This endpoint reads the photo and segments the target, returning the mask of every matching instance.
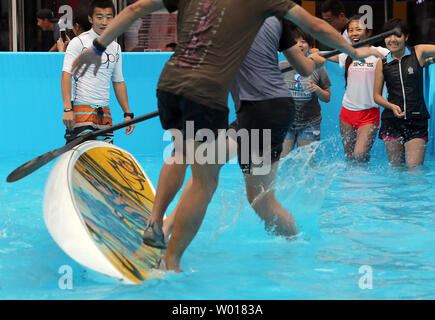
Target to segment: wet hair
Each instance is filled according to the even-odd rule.
[[[321,6],[321,11],[322,13],[330,11],[332,15],[337,17],[341,14],[339,13],[344,13],[345,15],[345,8],[341,1],[337,0],[326,0],[328,1],[324,1]]]
[[[347,87],[348,70],[353,61],[353,59],[349,56],[347,56],[345,63],[345,87]],[[346,26],[346,30],[348,30],[349,26],[352,21],[360,21],[360,19],[365,15],[361,14],[357,14],[349,18],[349,20]],[[366,31],[370,32],[369,35],[373,30],[366,27]]]
[[[114,16],[115,14],[115,8],[112,0],[92,0],[92,1],[89,6],[89,9],[88,14],[91,18],[93,16],[94,10],[96,7],[104,9],[109,8],[113,9],[112,10]]]
[[[382,32],[386,32],[394,29],[395,28],[399,28],[405,36],[406,37],[410,36],[409,35],[409,29],[407,23],[403,20],[397,18],[393,18],[389,20],[383,25]]]
[[[92,28],[92,24],[89,21],[87,12],[83,10],[78,10],[80,11],[76,11],[73,16],[73,25],[77,24],[85,31],[87,31],[91,29]]]
[[[292,29],[292,35],[293,39],[301,38],[305,40],[311,48],[313,48],[315,43],[314,39],[311,35],[300,28],[299,27],[295,27],[297,28]]]

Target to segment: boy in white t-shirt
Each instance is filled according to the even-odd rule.
[[[66,127],[65,139],[69,142],[79,135],[105,128],[112,125],[112,119],[109,106],[110,84],[112,82],[117,99],[124,113],[125,120],[133,119],[134,115],[130,112],[126,87],[122,72],[122,59],[120,45],[113,41],[104,53],[102,59],[102,64],[95,77],[92,69],[80,78],[73,77],[73,90],[71,86],[72,70],[72,64],[75,58],[84,50],[91,47],[93,40],[101,34],[112,20],[115,14],[115,9],[112,0],[92,0],[89,11],[89,20],[92,24],[92,28],[71,40],[67,48],[64,60],[61,82],[62,94],[64,108],[63,121]],[[96,139],[113,143],[113,133],[109,133]],[[132,133],[134,129],[134,124],[126,129],[126,134]]]
[[[330,61],[338,62],[341,68],[345,70],[346,90],[342,102],[342,108],[340,114],[340,131],[344,149],[347,160],[363,162],[369,161],[371,148],[376,137],[380,122],[380,110],[378,105],[374,102],[373,93],[376,65],[379,58],[374,56],[366,58],[364,62],[354,61],[344,53]],[[350,18],[347,26],[347,30],[351,41],[355,44],[366,39],[371,36],[371,32],[361,20],[362,15],[358,14]],[[382,47],[375,47],[385,56],[389,51]]]

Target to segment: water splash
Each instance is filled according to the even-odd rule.
[[[290,210],[293,215],[300,230],[306,236],[310,238],[320,236],[320,232],[318,222],[319,212],[325,198],[326,194],[335,177],[345,168],[345,163],[341,160],[334,159],[331,155],[326,156],[324,152],[328,152],[324,146],[326,142],[315,142],[306,146],[298,148],[282,159],[281,159],[276,180],[273,187],[276,189],[278,199],[282,202],[284,206]]]
[[[212,243],[220,235],[229,230],[230,228],[235,226],[245,208],[245,201],[246,197],[244,188],[245,188],[244,184],[243,179],[239,179],[238,183],[233,188],[229,188],[221,189],[221,205],[220,209],[216,213],[216,218],[218,226],[217,231],[213,232],[211,238]]]

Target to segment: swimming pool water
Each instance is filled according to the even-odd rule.
[[[125,285],[83,267],[72,260],[52,240],[44,224],[42,212],[42,202],[44,185],[52,164],[47,165],[19,182],[8,184],[4,180],[8,173],[35,155],[14,155],[0,158],[0,299],[255,299],[435,299],[435,253],[433,247],[435,236],[435,158],[427,155],[424,167],[412,170],[390,168],[381,147],[375,148],[374,156],[368,165],[357,165],[346,163],[336,141],[326,140],[318,145],[292,153],[281,162],[276,187],[277,198],[294,214],[299,232],[295,239],[287,239],[268,234],[246,200],[242,176],[237,165],[227,165],[222,170],[219,187],[207,212],[203,225],[182,259],[183,274],[168,273],[162,280],[150,280],[138,285]],[[162,162],[160,156],[135,155],[155,186]],[[62,266],[71,267],[73,272],[72,289],[61,286]],[[309,156],[315,148],[317,152],[315,163],[309,162]]]

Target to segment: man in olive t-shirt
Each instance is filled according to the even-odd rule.
[[[377,51],[366,48],[354,49],[330,26],[326,22],[312,16],[301,7],[289,0],[140,0],[121,11],[101,36],[95,40],[92,47],[84,51],[76,60],[73,68],[75,75],[83,74],[91,64],[95,64],[95,75],[101,65],[101,56],[107,46],[136,20],[142,16],[166,7],[170,13],[178,10],[177,32],[178,38],[176,50],[164,67],[158,83],[158,99],[160,120],[164,129],[177,129],[185,134],[188,121],[194,121],[194,130],[207,129],[216,132],[220,129],[226,129],[228,122],[228,114],[227,99],[231,83],[265,18],[272,15],[288,19],[323,42],[350,55],[355,60],[360,60],[369,55],[380,55]],[[179,201],[173,232],[160,267],[180,272],[180,261],[183,253],[193,239],[201,224],[208,205],[218,185],[219,172],[221,167],[217,160],[212,163],[201,164],[193,157],[203,141],[194,141],[194,150],[182,152],[175,142],[175,157],[179,154],[195,160],[191,165],[192,177],[191,182],[185,186]],[[149,226],[144,234],[148,244],[165,247],[161,229],[164,212],[184,181],[185,163],[179,164],[170,157],[161,170]]]

